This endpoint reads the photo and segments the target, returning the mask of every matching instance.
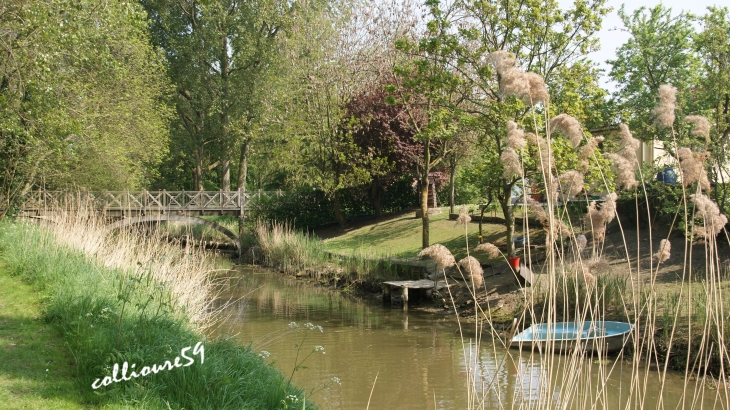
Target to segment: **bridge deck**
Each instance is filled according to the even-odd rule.
[[[241,190],[237,191],[126,191],[82,192],[72,193],[60,191],[36,191],[31,193],[21,208],[26,213],[40,214],[57,209],[73,209],[86,208],[100,210],[109,215],[125,216],[162,214],[197,215],[240,215],[248,207],[252,200],[266,196],[280,196],[284,194],[280,191],[262,191],[246,192]]]

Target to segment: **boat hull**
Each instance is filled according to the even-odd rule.
[[[587,352],[610,353],[618,351],[624,347],[631,335],[634,325],[622,322],[588,322],[583,323],[569,322],[559,322],[548,325],[544,324],[534,325],[513,337],[510,343],[511,348],[559,352],[567,353],[578,350]]]

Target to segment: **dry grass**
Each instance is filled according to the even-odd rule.
[[[168,242],[162,235],[148,232],[142,234],[133,230],[110,230],[103,219],[94,212],[81,209],[71,212],[59,210],[47,217],[52,223],[47,224],[50,232],[58,242],[83,252],[89,260],[107,267],[121,269],[131,276],[139,276],[142,271],[149,272],[153,281],[162,284],[168,288],[180,307],[184,309],[191,323],[200,330],[206,329],[215,323],[222,308],[213,309],[213,302],[216,288],[212,274],[216,269],[216,263],[209,253],[199,248],[190,247],[184,250],[177,246]]]

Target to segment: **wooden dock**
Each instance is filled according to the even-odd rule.
[[[402,288],[402,295],[403,309],[407,309],[409,300],[409,289],[413,289],[420,293],[421,292],[428,292],[445,288],[449,285],[441,281],[437,282],[426,279],[420,280],[394,281],[382,282],[383,296],[383,304],[391,304],[391,294],[393,288]]]

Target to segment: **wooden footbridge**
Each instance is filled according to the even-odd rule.
[[[200,218],[201,216],[222,215],[230,215],[239,217],[239,228],[242,225],[246,211],[254,201],[266,197],[283,196],[283,191],[163,191],[109,191],[95,192],[85,191],[74,192],[62,191],[35,191],[30,194],[22,205],[20,210],[25,216],[38,218],[48,216],[60,210],[85,210],[99,212],[112,221],[111,227],[120,227],[136,224],[169,221],[179,221],[205,225],[221,232],[231,239],[240,248],[239,238],[242,230],[237,235],[219,224]]]

